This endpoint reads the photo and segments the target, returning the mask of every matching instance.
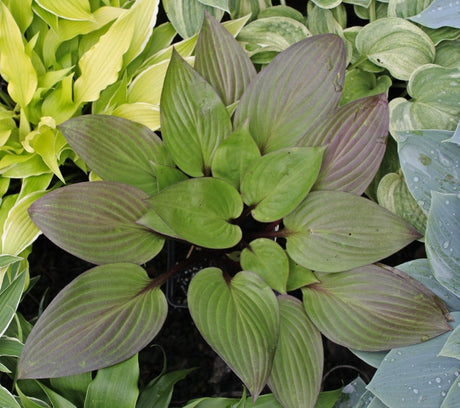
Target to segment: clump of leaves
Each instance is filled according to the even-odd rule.
[[[357,350],[377,351],[417,343],[450,330],[447,310],[430,291],[404,273],[377,262],[421,236],[409,223],[362,196],[377,171],[384,153],[388,126],[388,107],[385,94],[367,97],[339,106],[345,71],[345,47],[339,36],[327,34],[310,37],[287,48],[259,73],[235,39],[208,14],[198,39],[194,69],[175,52],[167,71],[161,99],[161,138],[140,124],[112,116],[90,115],[70,119],[59,127],[71,147],[103,181],[74,184],[55,190],[35,202],[29,210],[33,221],[55,244],[96,265],[67,286],[43,313],[28,338],[19,363],[19,378],[59,377],[106,367],[128,358],[147,345],[161,329],[167,313],[167,302],[160,288],[170,277],[206,260],[209,265],[193,277],[188,292],[188,304],[192,318],[205,339],[243,381],[255,401],[267,383],[283,407],[313,407],[319,394],[323,361],[321,333],[333,341]],[[160,254],[167,239],[188,243],[190,253],[170,270],[150,278],[141,266]]]

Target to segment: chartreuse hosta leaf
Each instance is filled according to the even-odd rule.
[[[294,211],[284,218],[285,234],[287,240],[286,247],[288,254],[294,261],[307,268],[323,272],[337,272],[372,263],[388,256],[402,248],[420,236],[416,230],[402,219],[371,201],[345,192],[325,191],[310,192],[307,197]]]
[[[223,359],[242,380],[251,393],[254,400],[258,397],[266,383],[269,376],[278,339],[280,321],[278,302],[272,290],[257,274],[250,272],[240,272],[231,279],[224,277],[222,271],[217,268],[206,268],[198,273],[192,280],[188,292],[188,303],[191,315],[197,327],[207,342]]]
[[[170,153],[178,167],[183,171],[193,177],[199,177],[210,173],[212,157],[217,147],[223,139],[229,136],[232,130],[231,120],[225,106],[216,92],[196,71],[174,51],[165,79],[161,101],[162,137]]]
[[[242,238],[242,232],[239,226],[233,224],[232,220],[239,217],[243,209],[243,203],[237,190],[228,183],[222,180],[211,178],[196,178],[187,180],[171,185],[148,199],[148,204],[152,209],[142,218],[137,223],[156,229],[157,224],[149,225],[149,213],[153,211],[166,225],[168,229],[157,231],[170,236],[171,230],[180,237],[196,245],[212,248],[230,248],[237,244]]]
[[[256,71],[251,61],[240,45],[227,30],[210,15],[206,13],[202,28],[198,37],[195,55],[195,68],[217,91],[223,102],[227,106],[239,100],[244,90],[256,74]]]
[[[289,261],[283,249],[275,241],[264,238],[260,238],[252,241],[249,246],[242,251],[240,260],[243,270],[254,272],[261,276],[271,288],[281,293],[286,293],[286,287],[289,271]]]
[[[273,363],[273,367],[268,381],[268,385],[284,408],[297,408],[301,407],[310,408],[314,407],[320,391],[322,377],[323,359],[323,348],[321,334],[311,321],[307,315],[301,301],[291,296],[278,296],[280,311],[280,330],[279,339]]]
[[[321,147],[291,147],[269,153],[259,158],[247,171],[241,183],[241,191],[244,203],[253,208],[251,213],[255,219],[262,222],[268,222],[280,219],[293,210],[304,198],[317,178],[325,148]]]
[[[394,17],[389,17],[376,20],[366,25],[358,34],[356,38],[356,46],[361,55],[365,56],[376,65],[381,66],[389,70],[393,77],[403,80],[408,80],[414,70],[422,65],[432,63],[435,55],[435,50],[434,45],[428,36],[418,27],[414,24],[402,18]]]
[[[158,181],[152,168],[151,163],[170,166],[172,171],[175,166],[160,138],[146,127],[129,120],[107,115],[83,115],[69,120],[60,125],[59,128],[69,144],[93,171],[105,180],[117,181],[132,185],[150,194],[156,193],[158,189]]]
[[[57,16],[65,19],[74,20],[92,20],[91,8],[89,0],[62,0],[58,2],[51,0],[36,0],[37,4],[49,12]]]
[[[404,346],[424,341],[451,329],[445,318],[447,310],[435,295],[421,284],[400,271],[380,264],[381,265],[368,265],[344,272],[332,274],[316,274],[320,282],[306,287],[302,289],[304,304],[308,315],[323,334],[336,343],[358,350],[375,351]]]
[[[149,209],[147,202],[148,195],[138,188],[121,183],[106,181],[99,181],[73,184],[56,190],[48,194],[37,201],[30,207],[29,213],[33,221],[47,237],[57,245],[69,252],[92,263],[99,264],[118,262],[131,262],[141,264],[151,259],[163,248],[164,239],[135,222]]]
[[[320,173],[313,188],[317,190],[335,190],[346,191],[358,195],[362,194],[377,173],[385,151],[389,120],[388,107],[385,94],[359,99],[341,107],[315,128],[315,132],[307,133],[299,143],[308,146],[328,145],[323,161]]]
[[[335,108],[339,102],[343,83],[345,68],[345,48],[342,40],[334,35],[329,34],[303,40],[293,45],[281,53],[265,68],[260,72],[245,91],[235,112],[235,126],[238,127],[249,118],[249,129],[257,144],[263,153],[294,145],[302,136],[315,128],[316,123]]]
[[[2,2],[0,5],[0,30],[2,34],[0,37],[0,72],[2,76],[8,83],[8,95],[23,108],[29,104],[35,92],[38,83],[37,74],[31,60],[30,56],[26,51],[21,32],[8,7]]]
[[[25,344],[18,368],[18,378],[50,378],[77,374],[109,366],[130,358],[149,343],[161,329],[167,314],[167,304],[165,296],[159,287],[151,286],[151,281],[144,270],[138,265],[123,263],[98,266],[81,275],[63,289],[39,318]]]

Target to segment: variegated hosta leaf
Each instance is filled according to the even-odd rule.
[[[318,191],[310,193],[304,201],[290,214],[284,219],[287,253],[294,261],[307,268],[323,272],[337,272],[372,263],[384,258],[399,250],[420,236],[415,229],[402,219],[371,201],[345,192],[325,191]]]
[[[195,69],[199,73],[212,85],[219,95],[226,106],[230,105],[240,99],[241,95],[250,82],[252,78],[256,75],[256,71],[251,61],[240,45],[227,30],[210,15],[206,14],[197,42],[195,56]]]
[[[344,76],[345,66],[345,48],[342,40],[335,35],[328,34],[320,36],[308,38],[293,45],[281,53],[265,68],[260,72],[245,91],[235,112],[235,126],[239,126],[249,118],[249,130],[262,152],[269,152],[285,147],[293,146],[303,135],[315,129],[317,123],[336,107],[340,99]]]
[[[298,299],[290,296],[278,296],[280,311],[280,335],[273,363],[273,367],[268,381],[268,385],[284,408],[314,408],[321,386],[323,362],[323,348],[321,334],[308,317],[302,304]]]
[[[155,194],[158,190],[157,180],[151,166],[151,162],[172,167],[176,167],[160,138],[146,127],[132,121],[108,115],[85,115],[69,119],[58,127],[64,135],[69,144],[93,171],[104,180],[126,183],[141,189],[148,194]]]
[[[167,314],[167,304],[165,296],[159,287],[150,287],[151,281],[143,268],[133,264],[118,263],[98,266],[81,275],[63,289],[42,314],[27,339],[18,367],[18,378],[46,378],[66,376],[86,372],[116,364],[134,355],[149,343],[161,329]]]
[[[268,7],[272,6],[271,0],[229,0],[229,7],[232,19],[239,18],[251,14],[251,18],[255,18],[259,13]]]
[[[199,177],[210,174],[212,158],[217,146],[232,132],[232,126],[230,118],[225,106],[216,92],[178,53],[174,51],[166,74],[161,101],[161,109],[162,137],[174,161],[181,170],[193,177]]]
[[[163,247],[164,239],[135,222],[150,209],[146,201],[148,195],[141,190],[123,183],[103,181],[72,184],[56,190],[46,195],[32,204],[29,213],[33,221],[51,241],[72,254],[93,263],[98,264],[117,262],[131,262],[139,264],[145,263],[156,255]]]
[[[447,310],[440,300],[430,291],[418,282],[398,270],[381,265],[369,265],[336,274],[317,274],[320,283],[310,285],[302,289],[305,308],[308,315],[323,334],[334,342],[356,350],[375,351],[405,346],[425,341],[451,329],[446,320]]]
[[[197,327],[207,342],[223,359],[241,379],[256,400],[266,383],[270,373],[276,346],[278,341],[280,319],[278,302],[272,290],[257,274],[250,272],[240,272],[232,278],[225,278],[221,270],[216,268],[208,268],[201,271],[192,279],[188,292],[188,303],[191,315]]]
[[[433,0],[388,0],[388,17],[399,17],[406,18],[417,14],[427,7]]]
[[[341,107],[322,123],[312,132],[304,136],[300,143],[306,146],[328,145],[320,172],[314,186],[314,190],[333,190],[346,191],[358,195],[362,194],[374,177],[378,170],[385,151],[389,120],[388,111],[388,106],[385,94],[371,96],[354,101]]]
[[[91,20],[92,18],[90,2],[87,0],[61,0],[58,2],[51,0],[36,0],[37,4],[47,11],[57,16],[65,19],[74,20]]]

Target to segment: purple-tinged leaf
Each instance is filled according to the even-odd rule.
[[[72,184],[56,190],[46,195],[32,204],[28,211],[32,220],[49,239],[57,245],[72,254],[92,263],[99,264],[120,262],[145,263],[156,255],[163,247],[164,239],[146,228],[136,223],[149,209],[147,201],[148,195],[138,188],[121,183],[105,181]]]
[[[400,347],[422,342],[450,330],[450,327],[446,320],[448,313],[443,303],[430,291],[416,280],[402,272],[384,265],[383,264],[365,266],[348,271],[335,274],[317,274],[320,283],[310,285],[302,289],[304,303],[308,316],[323,334],[334,342],[356,350],[377,351]]]
[[[157,178],[150,163],[158,164],[171,167],[175,166],[162,141],[156,134],[146,127],[138,123],[119,117],[104,115],[84,115],[70,119],[58,126],[67,141],[72,148],[98,176],[107,181],[116,181],[126,183],[141,189],[147,193],[152,194],[158,191]]]
[[[317,126],[314,132],[309,132],[304,136],[299,144],[303,146],[313,146],[328,145],[319,175],[313,188],[315,190],[333,190],[346,191],[357,195],[361,195],[373,179],[378,170],[385,151],[389,119],[388,106],[385,94],[367,97],[349,103],[341,107],[323,122]]]
[[[268,381],[268,385],[284,408],[296,408],[300,407],[313,408],[318,397],[321,385],[323,364],[323,348],[321,334],[308,317],[302,304],[298,299],[290,296],[278,296],[280,311],[280,335],[273,363],[273,367]]]
[[[139,265],[120,263],[98,266],[85,272],[64,288],[51,303],[40,317],[26,341],[18,368],[18,378],[51,378],[72,375],[94,370],[112,365],[131,357],[143,348],[154,338],[161,328],[167,315],[167,304],[165,296],[159,287],[150,287],[151,281],[144,270]]]
[[[394,253],[421,236],[409,223],[369,200],[349,193],[337,191],[316,191],[308,194],[307,198],[291,213],[284,218],[285,232],[287,241],[286,248],[288,255],[300,265],[313,270],[324,272],[339,272],[378,261]]]
[[[295,145],[305,134],[315,130],[317,124],[328,114],[336,108],[341,96],[345,70],[345,48],[342,39],[332,34],[326,34],[308,38],[291,46],[274,58],[272,62],[257,75],[243,94],[235,113],[235,127],[239,126],[249,117],[249,129],[260,149],[264,153]]]
[[[230,105],[240,99],[241,95],[250,82],[252,78],[256,75],[256,71],[250,59],[241,46],[227,30],[213,17],[209,14],[205,13],[204,22],[197,41],[194,66],[197,72],[201,74],[216,90],[226,106]]]
[[[193,177],[199,177],[210,174],[212,158],[217,146],[232,132],[232,126],[229,114],[219,96],[209,83],[198,74],[177,52],[173,52],[164,82],[161,100],[161,108],[160,112],[161,118],[162,137],[174,161],[182,171]]]

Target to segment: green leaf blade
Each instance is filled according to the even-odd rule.
[[[66,287],[50,304],[34,327],[25,344],[18,368],[18,377],[23,378],[46,378],[66,376],[94,370],[112,365],[131,357],[148,344],[161,329],[167,314],[167,305],[165,296],[158,287],[148,288],[150,281],[145,271],[137,265],[120,263],[98,266],[81,275]]]

